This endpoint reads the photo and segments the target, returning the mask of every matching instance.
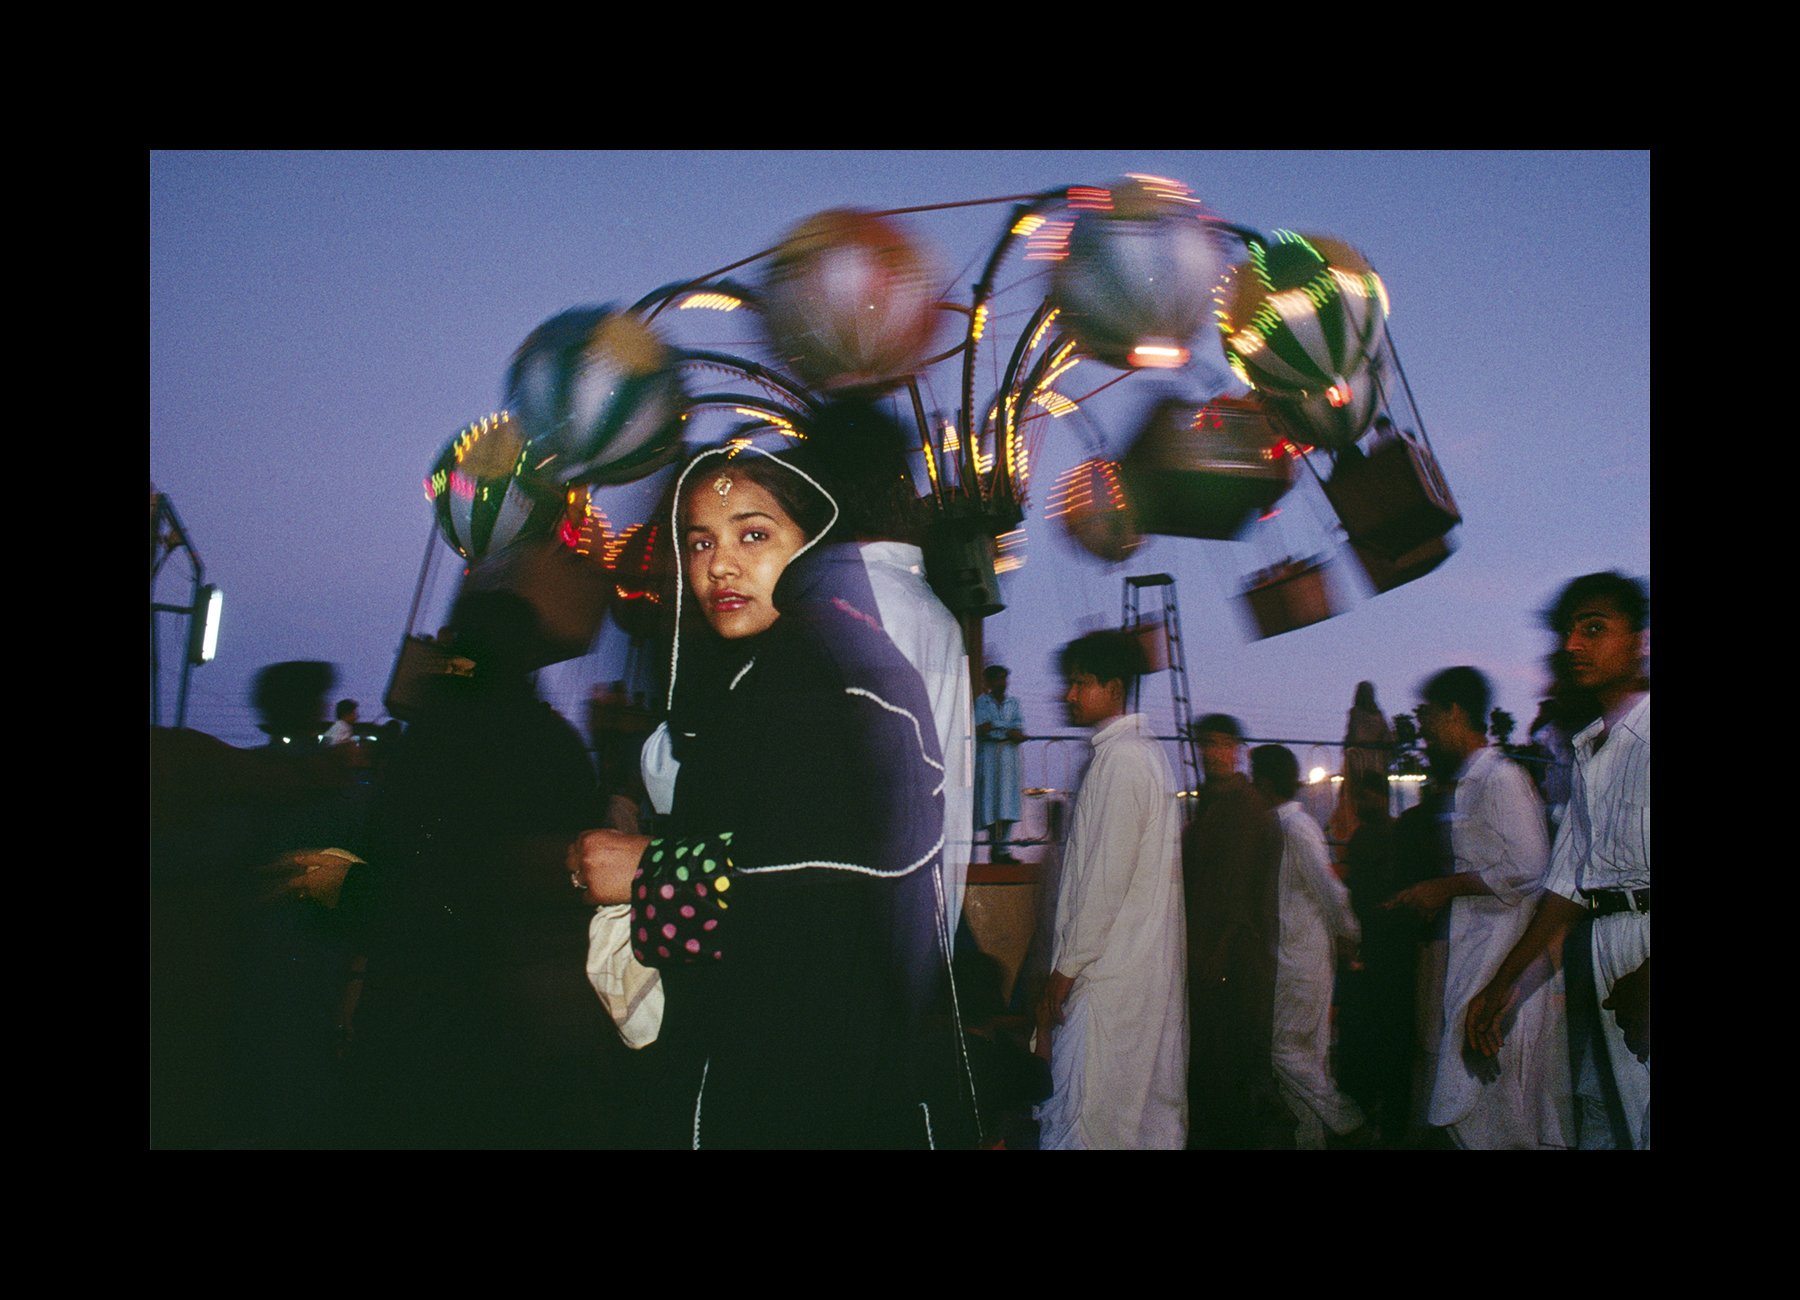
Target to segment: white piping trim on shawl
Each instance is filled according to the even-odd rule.
[[[811,484],[831,506],[832,517],[823,530],[803,544],[789,560],[790,564],[828,534],[838,521],[841,513],[834,497],[810,475],[770,452],[754,446],[738,448],[711,448],[698,453],[681,472],[677,480],[669,518],[671,541],[676,563],[675,606],[675,628],[672,640],[670,676],[665,708],[672,710],[679,651],[679,638],[683,592],[687,581],[682,561],[682,545],[678,522],[682,493],[688,475],[708,457],[733,454],[737,451],[752,451],[782,465]]]
[[[903,707],[892,704],[867,689],[856,687],[845,687],[845,694],[867,698],[885,710],[906,717],[912,724],[919,746],[921,759],[929,766],[938,770],[941,775],[945,773],[944,765],[932,760],[923,742],[922,730],[915,715]],[[939,785],[930,792],[934,795],[940,794],[944,788],[944,782],[940,781]]]
[[[736,686],[751,669],[754,665],[755,659],[753,656],[749,661],[747,661],[733,678],[728,687],[728,691],[735,690]]]
[[[975,1117],[977,1138],[982,1134],[982,1123],[972,1067],[967,1050],[967,1043],[960,1012],[960,1002],[954,977],[950,943],[947,939],[948,927],[941,867],[933,873],[933,884],[936,901],[936,930],[945,977],[949,985],[954,1029],[969,1088],[970,1104]]]
[[[703,1065],[702,1077],[696,1099],[694,1114],[692,1142],[692,1149],[700,1150],[700,1129],[702,1101],[707,1077],[710,1067],[710,1056]]]
[[[922,1100],[919,1104],[924,1115],[926,1137],[929,1150],[936,1150],[928,1104]]]
[[[854,864],[824,861],[810,861],[755,867],[737,867],[734,873],[742,875],[789,871],[816,868],[839,870],[883,878],[896,879],[909,875],[929,862],[941,852],[945,842],[945,836],[941,833],[936,843],[918,860],[901,869],[889,871]]]

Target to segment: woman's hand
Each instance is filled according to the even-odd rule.
[[[650,837],[599,829],[582,832],[568,848],[567,861],[572,887],[582,890],[586,901],[597,905],[628,902],[631,881]]]

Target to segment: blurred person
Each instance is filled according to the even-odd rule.
[[[355,727],[358,720],[358,703],[352,699],[343,699],[337,702],[335,710],[335,720],[325,732],[323,743],[327,746],[336,746],[352,744],[356,741]]]
[[[327,1128],[336,1086],[332,1017],[345,955],[334,886],[362,846],[365,787],[317,743],[327,695],[337,678],[333,665],[318,661],[284,661],[259,669],[250,696],[269,744],[244,751],[192,730],[151,729],[151,1142],[158,1147],[263,1148],[311,1145]],[[327,849],[333,889],[318,889]]]
[[[1231,715],[1213,712],[1194,722],[1204,776],[1192,817],[1182,837],[1189,1013],[1189,1147],[1247,1149],[1292,1144],[1292,1121],[1276,1092],[1271,1057],[1281,833],[1273,812],[1242,771],[1243,726]]]
[[[1465,1027],[1470,1047],[1485,1056],[1496,1056],[1508,1040],[1508,1016],[1523,995],[1522,981],[1541,955],[1564,938],[1578,1145],[1584,1149],[1649,1148],[1650,832],[1650,700],[1645,668],[1649,599],[1644,584],[1617,572],[1585,574],[1564,587],[1548,616],[1561,639],[1573,685],[1592,694],[1601,715],[1573,737],[1575,768],[1571,800],[1557,836],[1544,892],[1524,933],[1470,1004]]]
[[[840,504],[841,526],[860,551],[883,630],[919,675],[929,700],[944,765],[946,836],[943,864],[947,924],[953,943],[961,917],[968,865],[972,856],[975,761],[969,668],[961,626],[925,580],[921,508],[906,461],[907,439],[898,425],[876,405],[865,401],[841,398],[826,404],[807,421],[808,440],[793,462],[812,472]]]
[[[1338,1089],[1330,1070],[1331,1010],[1338,950],[1353,953],[1360,932],[1345,887],[1332,872],[1322,830],[1296,799],[1300,770],[1293,752],[1280,745],[1261,745],[1250,752],[1253,783],[1275,810],[1284,842],[1279,872],[1279,935],[1272,1038],[1273,1069],[1282,1095],[1296,1119],[1296,1145],[1302,1149],[1324,1149],[1327,1131],[1354,1146],[1371,1139],[1361,1107]]]
[[[1347,712],[1343,754],[1343,780],[1331,821],[1332,837],[1340,843],[1349,841],[1357,826],[1355,805],[1350,796],[1353,785],[1361,774],[1371,772],[1386,773],[1392,762],[1396,736],[1378,705],[1373,682],[1363,681],[1356,686],[1352,708]]]
[[[1467,1149],[1558,1149],[1568,1147],[1572,1130],[1562,974],[1545,952],[1526,973],[1521,995],[1507,1023],[1505,1047],[1494,1059],[1463,1051],[1463,1025],[1469,1001],[1490,978],[1529,922],[1548,862],[1549,846],[1543,813],[1527,773],[1488,743],[1484,725],[1492,700],[1491,684],[1477,669],[1461,665],[1441,671],[1424,684],[1418,716],[1434,771],[1454,772],[1450,821],[1454,871],[1401,889],[1386,904],[1428,916],[1450,908],[1444,1003],[1444,1031],[1427,1121],[1446,1130],[1456,1146]]]
[[[976,776],[976,822],[987,829],[992,863],[1016,862],[1010,851],[1009,830],[1020,818],[1020,746],[1024,739],[1021,708],[1017,698],[1008,698],[1009,669],[1000,664],[989,664],[982,674],[987,689],[975,702],[975,718],[978,753]]]
[[[1345,849],[1345,881],[1362,934],[1357,963],[1340,980],[1338,1078],[1343,1089],[1357,1100],[1388,1142],[1399,1142],[1408,1131],[1414,1044],[1414,1004],[1419,925],[1411,915],[1383,908],[1385,903],[1409,884],[1398,847],[1396,822],[1390,816],[1389,779],[1383,772],[1361,772],[1350,785],[1359,825]]]
[[[545,1149],[602,1147],[616,1142],[623,1050],[583,974],[589,908],[570,889],[564,855],[569,839],[600,816],[593,769],[577,732],[535,693],[527,650],[537,637],[535,611],[523,597],[503,591],[465,595],[453,614],[454,634],[473,671],[431,679],[421,710],[387,760],[371,814],[369,860],[347,883],[345,904],[357,925],[358,951],[340,1014],[351,1086],[346,1143],[371,1147]]]
[[[570,851],[569,869],[592,903],[630,905],[634,960],[660,971],[667,999],[656,1046],[667,1054],[681,1140],[696,1147],[957,1147],[974,1143],[975,1118],[959,1032],[948,998],[949,941],[942,908],[943,766],[924,686],[880,626],[861,553],[837,543],[838,506],[817,479],[780,456],[751,449],[708,448],[691,460],[675,482],[670,523],[684,581],[676,592],[669,735],[678,765],[667,833],[654,839],[597,830],[584,833]]]
[[[1053,1094],[1039,1109],[1042,1149],[1180,1149],[1185,1144],[1187,1029],[1179,835],[1180,825],[1170,764],[1143,716],[1124,711],[1132,687],[1144,670],[1141,647],[1129,633],[1099,631],[1067,645],[1061,657],[1070,722],[1093,729],[1094,755],[1076,796],[1058,889],[1051,971],[1037,1011],[1040,1055],[1048,1042]]]

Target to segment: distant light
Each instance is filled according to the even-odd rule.
[[[1314,767],[1309,771],[1308,780],[1309,784],[1316,784],[1325,780],[1328,775],[1326,769],[1319,767]]]

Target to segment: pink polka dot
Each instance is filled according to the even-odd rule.
[[[673,939],[676,936],[677,928],[673,923],[663,925],[662,933],[665,938]]]
[[[674,886],[670,884],[663,884],[660,890],[660,896],[666,900],[674,898]]]
[[[703,884],[696,884],[695,889],[696,895],[700,897],[705,897],[707,893],[707,887]]]
[[[646,904],[645,909],[646,918],[654,919],[656,914],[654,905]]]
[[[638,940],[641,942],[647,942],[648,936],[647,929],[640,928],[638,932]]]
[[[712,955],[714,960],[720,960],[722,957],[722,952],[718,951],[714,951]]]
[[[670,955],[669,951],[666,947],[659,945],[657,949],[658,954],[667,959]]]
[[[710,931],[717,927],[718,922],[716,918],[708,918],[703,925],[703,930]]]
[[[696,914],[693,906],[689,905],[683,905],[680,910],[681,916],[685,918],[693,918]]]
[[[640,886],[637,891],[637,897],[642,899],[647,897],[647,887]]]
[[[687,941],[685,946],[688,952],[697,954],[700,950],[700,944],[698,939],[691,939]]]

